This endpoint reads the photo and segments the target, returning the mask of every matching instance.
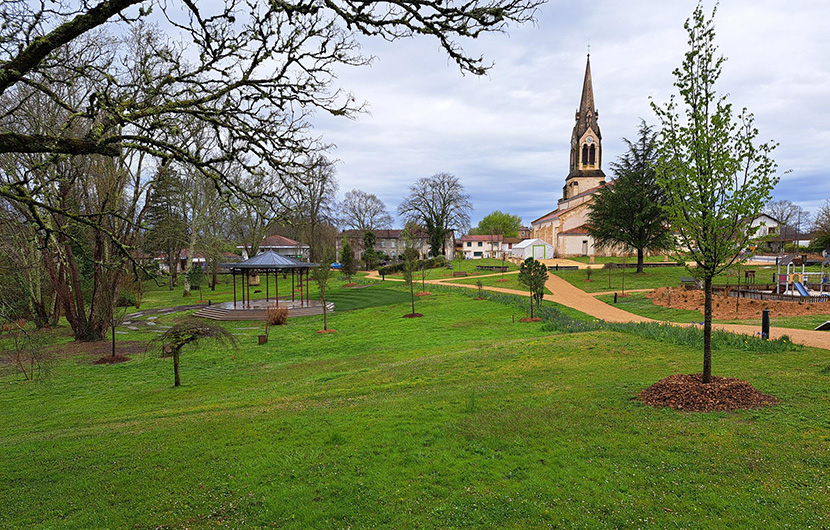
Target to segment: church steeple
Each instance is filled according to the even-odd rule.
[[[567,199],[581,192],[605,182],[605,176],[601,168],[601,134],[598,122],[598,112],[595,107],[589,54],[587,60],[580,104],[575,116],[575,124],[572,135],[571,142],[570,170],[564,188],[563,199]]]

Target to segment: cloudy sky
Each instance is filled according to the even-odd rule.
[[[377,57],[372,66],[340,70],[338,84],[369,104],[369,111],[353,121],[319,115],[314,119],[318,132],[337,146],[331,155],[339,160],[340,196],[355,187],[379,195],[393,214],[415,179],[446,171],[459,177],[473,199],[473,225],[486,214],[497,209],[521,216],[525,224],[555,208],[568,170],[567,151],[580,96],[589,42],[594,90],[603,140],[603,169],[623,152],[622,137],[634,138],[640,118],[656,123],[649,101],[666,102],[673,90],[671,70],[680,65],[688,41],[682,24],[695,8],[695,1],[597,0],[589,2],[550,1],[537,12],[537,23],[463,44],[470,54],[482,54],[495,65],[487,77],[462,76],[431,39],[424,38],[393,43],[365,40],[364,51]],[[830,3],[823,0],[723,0],[715,18],[719,51],[728,58],[719,85],[736,108],[747,107],[755,116],[761,139],[781,143],[774,156],[784,174],[773,195],[813,210],[830,195],[830,118],[830,34],[824,26],[830,18]],[[709,13],[714,3],[706,1]]]

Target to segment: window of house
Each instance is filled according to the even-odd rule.
[[[478,247],[482,247],[483,246],[483,242],[478,242]]]
[[[472,246],[472,242],[467,242],[467,247],[471,247]]]
[[[386,242],[385,240],[381,240],[381,248],[385,248],[386,246]]]

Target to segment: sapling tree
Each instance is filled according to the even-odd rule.
[[[340,261],[342,266],[342,271],[349,281],[351,281],[351,277],[356,271],[356,264],[353,250],[350,242],[348,238],[344,237],[342,245]]]
[[[331,257],[331,252],[323,252],[322,257],[322,262],[311,271],[313,280],[315,281],[318,287],[320,301],[323,307],[323,321],[324,325],[323,330],[328,330],[327,325],[327,316],[326,297],[329,282],[333,274],[330,267]]]
[[[758,144],[753,115],[744,109],[736,116],[725,95],[716,93],[715,84],[721,74],[724,57],[717,54],[713,19],[705,17],[702,5],[698,4],[691,18],[686,21],[689,49],[681,66],[673,72],[676,78],[675,85],[681,95],[678,102],[673,95],[668,103],[663,105],[651,104],[662,125],[658,146],[657,181],[665,193],[665,209],[668,221],[696,267],[689,269],[692,275],[704,282],[704,350],[703,383],[711,383],[712,287],[713,277],[733,264],[753,233],[746,220],[760,213],[778,179],[777,166],[770,156],[776,145],[772,143]]]
[[[530,308],[530,317],[534,318],[534,300],[540,302],[544,293],[544,287],[548,277],[547,267],[541,262],[529,256],[520,266],[518,280],[520,284],[529,290],[531,299]]]
[[[210,339],[235,347],[237,343],[235,337],[222,326],[204,319],[188,318],[176,324],[151,342],[151,346],[161,349],[163,353],[172,354],[174,366],[174,387],[180,386],[180,375],[179,366],[180,354],[183,347],[189,344],[197,345],[201,340]]]
[[[404,265],[403,270],[404,280],[406,284],[410,289],[412,309],[411,316],[416,316],[414,301],[415,299],[414,293],[415,273],[418,267],[417,260],[417,252],[411,246],[411,237],[407,229],[403,233],[405,247],[404,254]]]

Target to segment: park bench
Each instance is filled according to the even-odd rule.
[[[694,278],[690,277],[681,277],[680,280],[681,286],[687,289],[692,289],[696,288],[697,284],[696,280]]]
[[[465,277],[468,275],[466,271],[453,271],[453,277]]]
[[[552,271],[567,270],[578,270],[579,268],[578,266],[560,265],[556,264],[558,265],[554,265],[548,266],[548,270]]]
[[[506,272],[509,270],[509,266],[505,266],[483,265],[477,265],[476,268],[478,270],[486,270],[491,271]]]

